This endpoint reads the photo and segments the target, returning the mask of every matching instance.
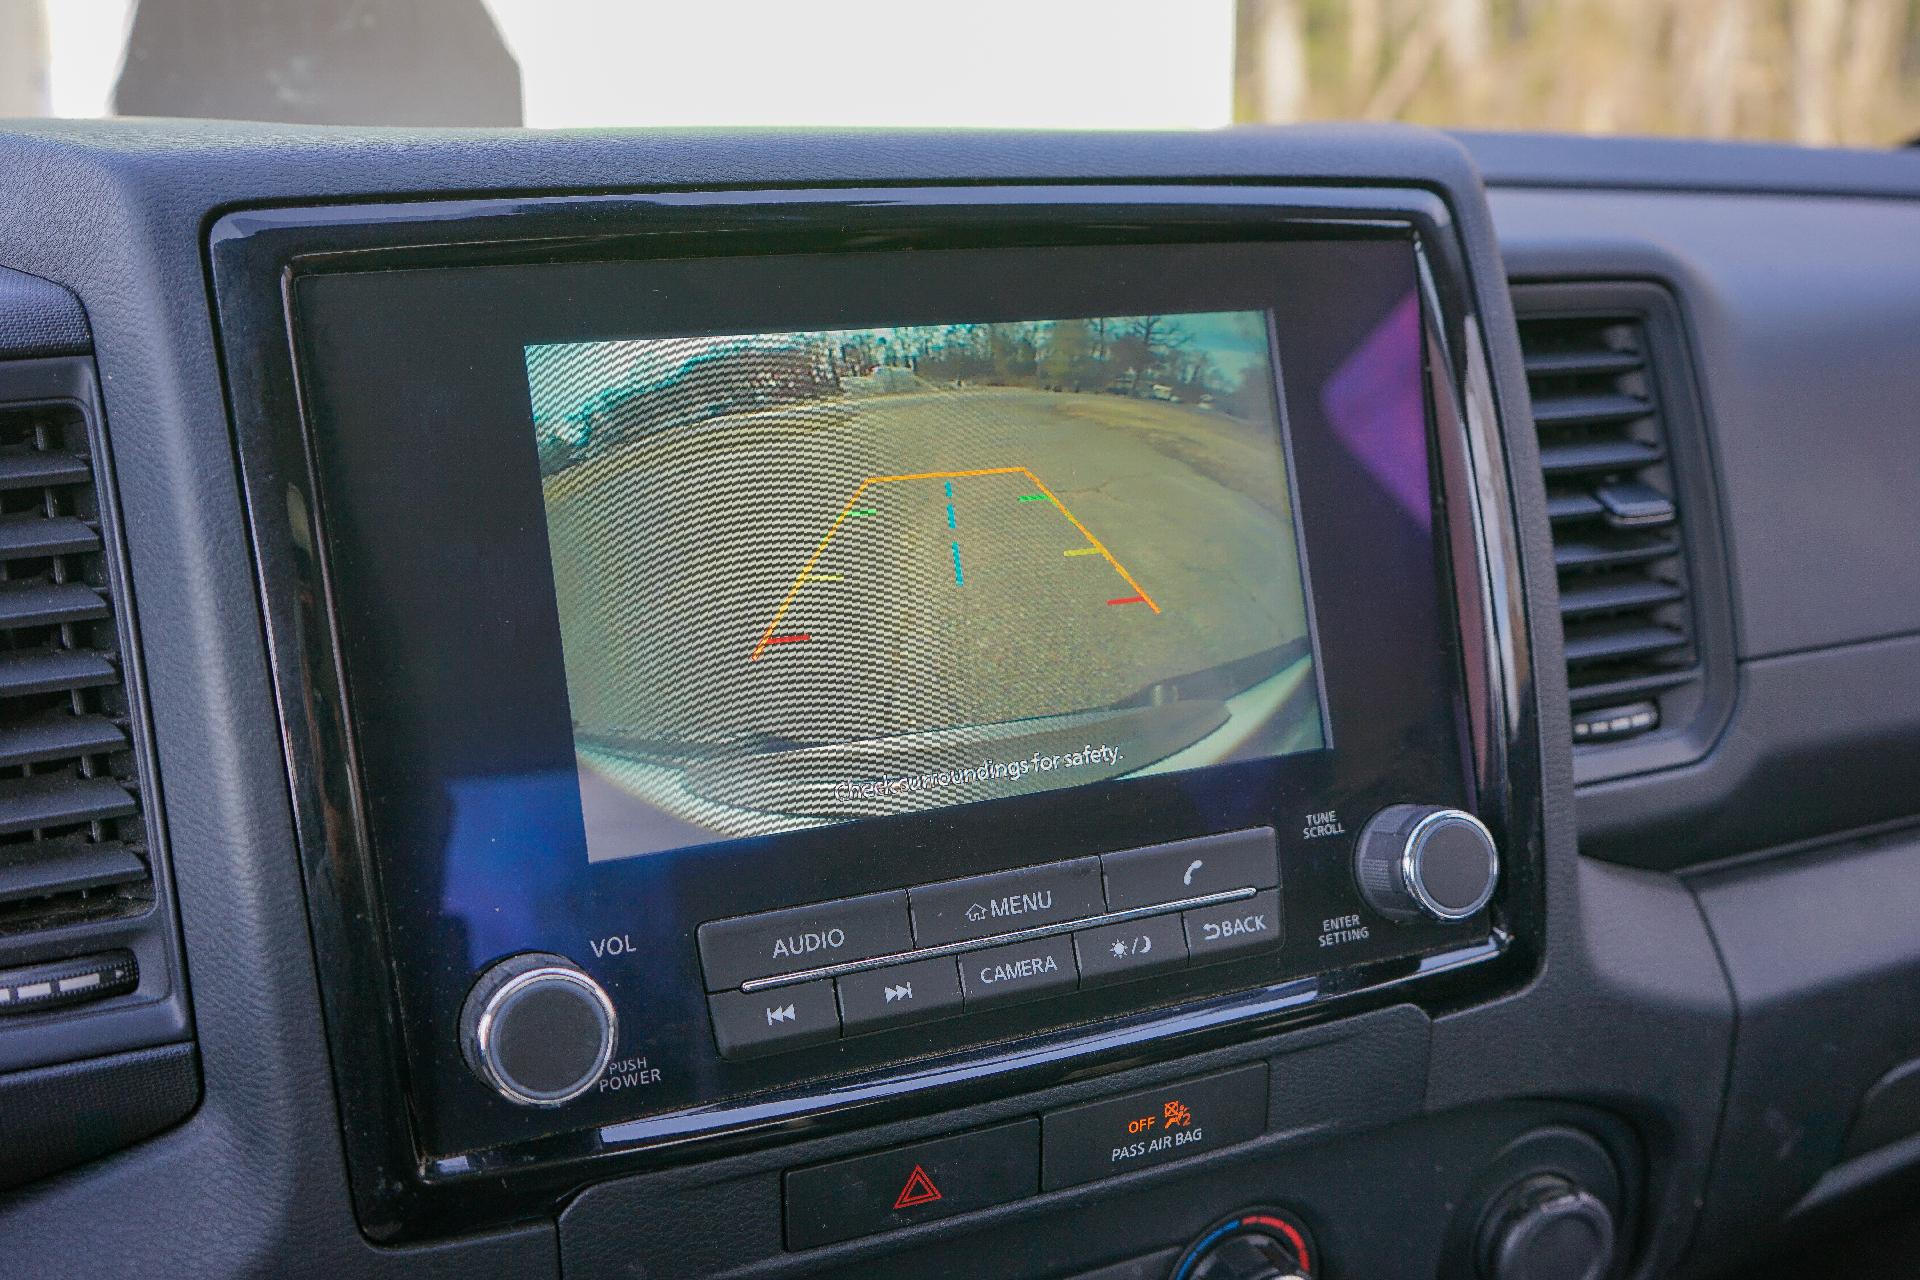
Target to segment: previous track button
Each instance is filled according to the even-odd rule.
[[[799,1048],[836,1039],[841,1029],[832,981],[820,980],[751,993],[724,992],[708,997],[716,1040],[721,1056],[731,1059],[747,1058]]]

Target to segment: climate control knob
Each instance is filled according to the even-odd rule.
[[[1492,897],[1499,875],[1499,854],[1490,832],[1476,817],[1459,809],[1405,804],[1382,809],[1364,828],[1355,846],[1355,874],[1362,897],[1379,913],[1397,922],[1424,916],[1439,921],[1464,921],[1481,911]]]
[[[1487,1280],[1597,1280],[1610,1269],[1614,1260],[1616,1231],[1612,1213],[1596,1196],[1561,1177],[1543,1174],[1508,1190],[1484,1223],[1480,1245],[1481,1275]]]
[[[1225,1238],[1214,1245],[1197,1262],[1191,1273],[1192,1280],[1310,1280],[1310,1276],[1297,1254],[1283,1241],[1264,1234],[1237,1234]]]
[[[1236,1215],[1215,1224],[1189,1247],[1172,1268],[1169,1280],[1312,1280],[1318,1274],[1305,1227],[1279,1211],[1259,1210]]]
[[[570,1101],[592,1088],[609,1063],[617,1038],[617,1017],[611,1001],[599,984],[564,957],[548,953],[525,953],[497,962],[478,978],[463,1005],[460,1028],[463,1053],[472,1071],[507,1100],[525,1106],[552,1107]]]

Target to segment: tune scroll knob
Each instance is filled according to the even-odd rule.
[[[525,1106],[554,1108],[591,1090],[607,1066],[617,1039],[617,1015],[610,999],[598,983],[564,957],[548,953],[522,953],[497,962],[477,979],[463,1006],[459,1029],[464,1057],[475,1074],[508,1101]]]
[[[1499,875],[1499,852],[1490,833],[1478,819],[1463,810],[1402,803],[1380,811],[1364,828],[1355,846],[1355,875],[1362,897],[1380,914],[1398,922],[1424,917],[1445,922],[1466,921],[1482,910],[1492,897]]]

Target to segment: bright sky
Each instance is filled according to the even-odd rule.
[[[526,124],[536,127],[635,125],[866,125],[1070,128],[1207,128],[1231,123],[1234,4],[1221,0],[970,0],[965,4],[875,4],[870,0],[707,0],[486,0],[521,67]],[[63,116],[104,116],[123,52],[132,0],[49,0],[51,113]]]
[[[1234,14],[1231,0],[1189,0],[1171,7],[1161,0],[969,0],[963,4],[748,0],[725,3],[609,3],[604,0],[488,0],[502,32],[521,62],[526,123],[538,127],[613,124],[929,125],[1122,128],[1218,127],[1231,123]]]

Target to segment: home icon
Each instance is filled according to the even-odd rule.
[[[983,904],[975,903],[969,906],[965,912],[966,919],[970,922],[978,923],[987,916],[988,910]]]

